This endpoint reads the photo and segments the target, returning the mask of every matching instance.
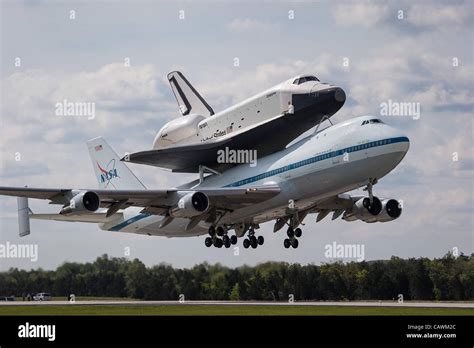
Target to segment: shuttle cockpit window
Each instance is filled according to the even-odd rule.
[[[301,77],[294,80],[293,84],[298,85],[299,85],[303,83],[311,81],[320,81],[317,77],[313,76],[303,76],[305,77]]]
[[[370,122],[370,124],[379,123],[383,124],[384,122],[379,119],[372,119],[368,120],[364,120],[361,125],[369,124]]]

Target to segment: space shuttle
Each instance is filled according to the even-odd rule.
[[[156,136],[151,150],[128,154],[122,160],[134,163],[155,166],[181,173],[198,173],[204,168],[221,173],[234,165],[227,163],[218,163],[217,154],[219,150],[256,150],[259,158],[284,149],[291,141],[323,120],[331,117],[344,105],[346,98],[344,90],[337,86],[322,82],[314,75],[298,75],[226,109],[216,113],[180,71],[173,71],[167,76],[178,105],[181,117],[174,119],[163,126]]]

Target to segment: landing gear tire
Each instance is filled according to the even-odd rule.
[[[217,227],[216,232],[218,236],[223,236],[225,232],[224,228],[222,226],[218,226],[220,227]]]
[[[284,241],[284,247],[288,249],[291,245],[291,243],[289,239],[287,237]]]
[[[208,230],[209,235],[212,237],[215,235],[216,231],[215,227],[214,226],[210,226]]]
[[[291,246],[295,249],[298,247],[299,243],[297,239],[295,238],[291,240]]]
[[[293,228],[289,227],[287,231],[287,235],[290,239],[291,238],[294,236],[294,232]]]
[[[250,241],[251,247],[254,249],[256,249],[258,245],[258,241],[257,240],[253,235]]]
[[[264,238],[263,236],[259,236],[258,235],[257,240],[258,245],[263,245],[264,243]]]
[[[250,244],[250,240],[248,239],[244,239],[243,244],[244,248],[247,249],[249,248]]]
[[[230,237],[230,241],[232,245],[238,244],[237,243],[237,236],[234,235]]]
[[[299,236],[300,238],[302,234],[302,230],[300,228],[296,228],[294,232],[295,237],[299,238]]]
[[[229,248],[231,245],[230,238],[226,235],[224,235],[222,239],[223,239],[223,243],[225,247],[225,248]]]
[[[207,237],[205,240],[205,243],[206,247],[211,247],[213,244],[212,238],[211,237]]]
[[[216,238],[214,242],[214,246],[218,248],[221,248],[223,245],[223,241],[221,239],[217,238]]]

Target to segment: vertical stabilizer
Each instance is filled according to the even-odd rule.
[[[214,113],[213,109],[210,106],[184,76],[180,71],[174,71],[168,74],[168,78],[173,92],[177,101],[180,111],[183,116],[190,114],[197,114],[205,116],[212,116]]]
[[[88,141],[87,144],[92,163],[96,177],[99,183],[99,187],[103,189],[142,189],[146,188],[118,156],[102,137],[98,137]]]

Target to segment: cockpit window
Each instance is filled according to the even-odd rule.
[[[301,77],[294,80],[293,84],[298,85],[299,85],[306,82],[313,81],[320,81],[317,77],[313,76],[304,76],[306,77]]]
[[[363,125],[371,123],[371,124],[375,123],[379,123],[383,124],[384,122],[379,119],[371,119],[369,120],[364,120],[361,125]]]

